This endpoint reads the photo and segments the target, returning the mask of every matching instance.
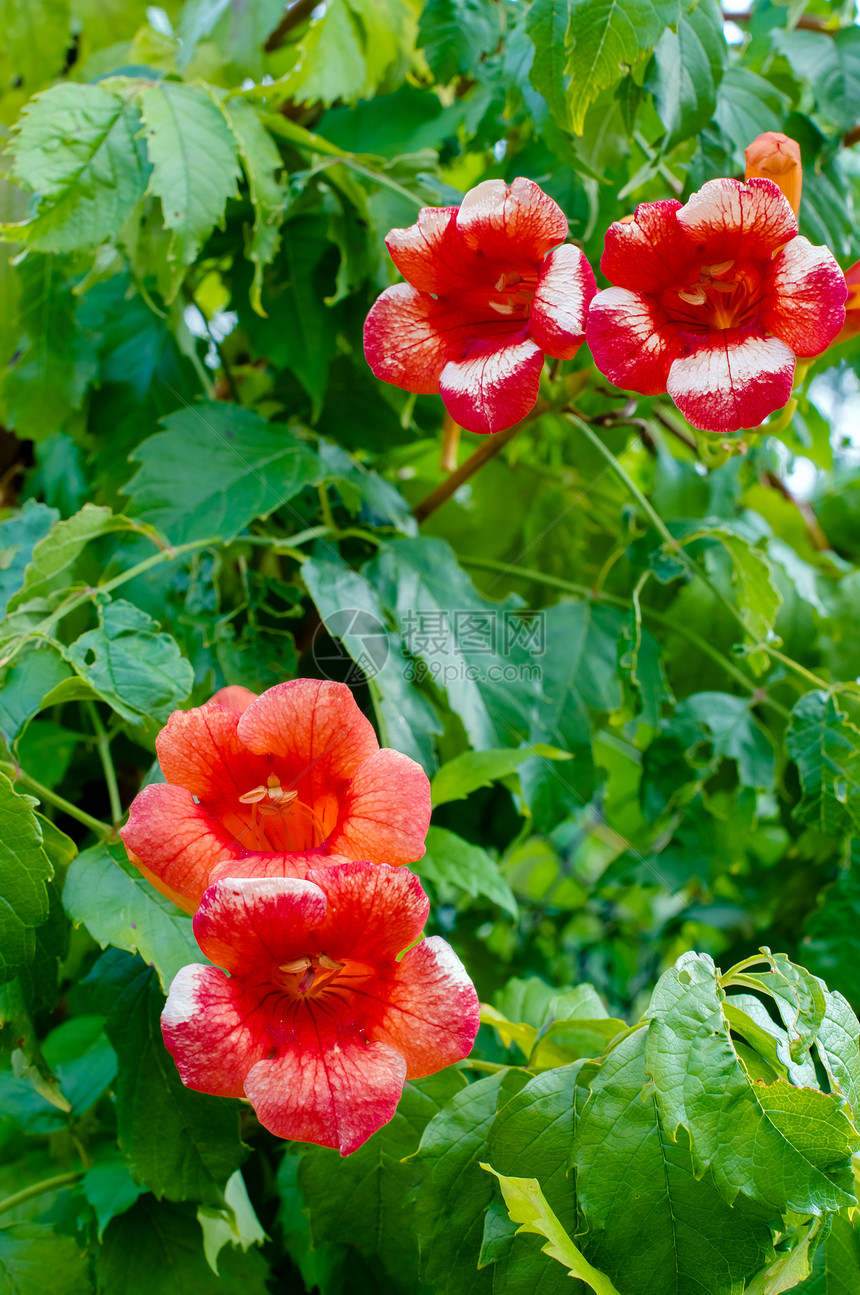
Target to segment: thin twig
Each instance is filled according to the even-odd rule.
[[[86,701],[85,706],[96,736],[96,746],[103,771],[108,794],[113,827],[117,828],[123,816],[122,806],[119,794],[116,772],[110,750],[110,739],[96,707],[92,701]]]
[[[307,19],[319,4],[319,0],[295,0],[282,18],[278,25],[269,36],[264,45],[264,50],[269,53],[278,49],[285,41],[286,35],[294,28]]]
[[[50,804],[75,819],[105,840],[115,840],[119,838],[114,828],[96,819],[57,793],[46,787],[17,766],[7,762],[1,762],[0,769],[8,775],[12,782],[20,782],[34,793],[40,801]]]
[[[29,1200],[51,1191],[70,1185],[80,1180],[84,1174],[84,1170],[75,1170],[32,1184],[0,1202],[0,1214],[4,1213],[13,1209]]]

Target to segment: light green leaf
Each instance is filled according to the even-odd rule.
[[[135,724],[147,719],[164,720],[188,697],[194,681],[193,670],[170,635],[156,632],[157,624],[144,612],[125,600],[115,600],[98,606],[99,627],[80,636],[67,650],[67,657],[81,678],[122,717]]]
[[[655,46],[653,63],[645,80],[645,88],[654,94],[656,110],[667,133],[661,147],[666,149],[700,131],[710,120],[716,103],[716,87],[722,74],[726,50],[721,6],[714,0],[701,0],[690,10],[681,8],[677,31],[667,28]]]
[[[161,200],[165,227],[173,231],[168,258],[174,262],[173,293],[178,292],[186,267],[194,261],[201,247],[216,225],[222,223],[227,199],[237,196],[240,170],[235,141],[224,115],[204,88],[165,80],[142,90],[139,99],[152,170],[148,191]]]
[[[493,782],[513,774],[523,762],[535,754],[531,747],[514,749],[492,749],[480,751],[465,751],[443,765],[434,776],[431,786],[432,803],[434,807],[466,798],[478,788],[491,786]]]
[[[715,527],[698,531],[685,539],[685,545],[702,538],[718,539],[732,558],[733,578],[739,607],[748,636],[754,644],[765,641],[772,632],[783,600],[774,582],[772,565],[766,554],[753,546],[742,536],[725,528]],[[750,653],[747,657],[748,665],[760,675],[769,665],[769,655],[763,650]]]
[[[566,97],[567,81],[565,70],[567,60],[565,44],[570,18],[571,0],[534,0],[527,13],[525,29],[534,46],[534,57],[529,73],[530,84],[543,96],[561,126],[567,127],[569,120],[568,106]]]
[[[142,466],[124,489],[132,498],[134,514],[151,523],[176,543],[209,537],[232,538],[255,518],[267,516],[286,503],[306,485],[315,483],[320,474],[317,456],[287,426],[270,424],[255,411],[223,402],[212,402],[174,412],[162,421],[163,430],[142,442],[129,458]]]
[[[837,1215],[832,1221],[829,1234],[815,1253],[812,1276],[801,1285],[790,1288],[798,1295],[854,1295],[860,1288],[860,1238],[856,1224],[843,1215]],[[772,1295],[767,1288],[763,1295]]]
[[[66,520],[57,521],[48,533],[35,545],[20,590],[9,599],[9,610],[13,611],[35,598],[42,598],[55,589],[70,584],[70,579],[63,579],[70,571],[88,543],[101,536],[112,532],[143,529],[139,523],[121,515],[112,513],[110,508],[87,503],[81,510]]]
[[[244,1252],[252,1246],[261,1245],[267,1238],[249,1198],[241,1170],[237,1169],[227,1182],[224,1192],[225,1207],[200,1206],[197,1213],[203,1234],[206,1260],[213,1272],[218,1273],[218,1257],[225,1245],[240,1246]]]
[[[98,1225],[98,1236],[101,1241],[105,1228],[111,1219],[131,1208],[143,1191],[143,1187],[135,1183],[124,1161],[118,1158],[98,1161],[88,1169],[84,1177],[82,1187],[84,1195],[95,1211]]]
[[[596,1295],[618,1295],[616,1288],[605,1274],[601,1273],[589,1263],[567,1234],[547,1202],[536,1179],[507,1177],[500,1174],[488,1164],[482,1163],[480,1167],[498,1179],[509,1215],[513,1222],[520,1224],[517,1233],[534,1233],[547,1239],[541,1250],[567,1267],[569,1275],[585,1281]]]
[[[74,925],[83,925],[103,948],[111,946],[140,954],[145,961],[155,967],[166,993],[178,969],[188,964],[207,961],[194,939],[191,917],[156,890],[130,862],[122,845],[99,844],[81,853],[71,865],[66,878],[63,900],[67,912]]]
[[[483,895],[506,910],[516,920],[518,913],[517,903],[508,883],[499,872],[498,866],[481,847],[468,843],[452,832],[436,827],[430,827],[426,842],[426,852],[422,859],[412,865],[412,869],[419,876],[438,884],[453,886],[465,892],[474,898]]]
[[[0,0],[0,31],[3,35],[0,50],[0,91],[17,84],[20,77],[26,92],[31,94],[61,72],[66,62],[70,41],[70,23],[69,0]]]
[[[42,830],[33,810],[37,802],[30,797],[18,795],[7,777],[0,773],[0,983],[10,980],[20,968],[32,960],[36,949],[35,930],[49,917],[49,901],[47,885],[53,875],[53,868],[44,847]]]
[[[848,131],[856,124],[858,107],[860,103],[860,32],[850,26],[843,29],[825,33],[806,30],[785,30],[773,32],[774,47],[785,56],[794,71],[805,81],[809,82],[821,114],[839,130]]]
[[[261,300],[263,269],[273,261],[280,243],[279,228],[287,202],[287,192],[279,177],[283,165],[277,148],[252,104],[236,97],[223,100],[221,106],[236,141],[248,183],[255,214],[254,229],[245,253],[254,264],[254,276],[250,297],[253,308],[259,315],[265,315]]]
[[[24,109],[11,145],[14,172],[20,181],[39,194],[39,207],[35,218],[20,225],[2,226],[3,236],[45,252],[83,251],[117,235],[135,204],[144,196],[149,173],[144,142],[138,138],[141,115],[127,96],[111,89],[109,83],[57,85],[34,98]]]
[[[794,812],[799,821],[815,826],[819,831],[834,836],[860,831],[860,733],[839,707],[834,697],[821,691],[813,691],[802,696],[794,706],[786,737],[788,754],[797,763],[803,795]]]

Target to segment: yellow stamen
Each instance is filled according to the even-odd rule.
[[[682,290],[678,291],[678,296],[684,301],[692,305],[704,305],[707,299],[705,292],[698,284],[694,289],[688,291]]]
[[[704,272],[713,277],[718,277],[724,274],[732,268],[735,264],[735,259],[731,258],[722,262],[708,266],[703,267]]]

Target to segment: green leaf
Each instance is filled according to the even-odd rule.
[[[73,412],[80,408],[87,385],[95,375],[97,366],[95,351],[90,337],[75,326],[75,306],[68,262],[56,256],[30,252],[16,269],[20,285],[19,323],[20,331],[16,354],[2,380],[6,425],[24,438],[41,440],[60,429]]]
[[[645,88],[654,95],[657,112],[666,132],[662,147],[667,149],[697,133],[710,122],[716,101],[716,88],[722,74],[726,50],[721,6],[714,0],[700,0],[690,12],[681,9],[677,30],[666,29],[655,46],[653,60],[645,80]]]
[[[545,99],[558,123],[564,128],[568,127],[569,117],[566,95],[567,88],[565,40],[570,20],[571,0],[533,0],[526,17],[525,29],[534,46],[534,57],[529,73],[530,83]]]
[[[336,1242],[354,1246],[367,1255],[378,1255],[386,1271],[402,1284],[417,1283],[417,1253],[412,1224],[414,1186],[422,1174],[413,1157],[428,1121],[467,1085],[463,1072],[450,1068],[430,1077],[406,1083],[393,1120],[369,1139],[359,1150],[343,1160],[335,1151],[323,1148],[309,1150],[301,1157],[298,1181],[310,1219],[314,1246]]]
[[[0,89],[23,82],[24,90],[30,94],[60,73],[65,66],[70,42],[70,25],[69,0],[0,0],[0,27],[3,37],[0,53]]]
[[[130,862],[122,844],[100,844],[81,853],[68,869],[63,898],[66,910],[74,925],[83,924],[102,948],[114,946],[132,953],[139,952],[145,961],[155,967],[166,993],[178,969],[193,962],[207,962],[194,939],[191,917],[156,890]]]
[[[794,812],[799,821],[815,826],[819,831],[835,836],[860,831],[860,733],[839,707],[834,697],[819,690],[803,695],[794,706],[786,738],[788,754],[797,763],[803,795]]]
[[[228,1181],[224,1191],[225,1207],[199,1206],[197,1214],[203,1233],[205,1257],[212,1271],[218,1273],[218,1257],[226,1245],[239,1246],[246,1252],[251,1246],[258,1246],[268,1239],[250,1201],[241,1170],[236,1170]]]
[[[376,526],[392,526],[405,534],[417,535],[417,525],[408,504],[396,487],[376,472],[370,470],[349,455],[341,446],[322,439],[319,444],[319,457],[327,479],[335,484],[347,509],[354,515],[370,515]]]
[[[837,1215],[832,1221],[829,1233],[815,1254],[812,1275],[800,1285],[790,1288],[798,1295],[854,1295],[860,1287],[860,1240],[856,1225],[843,1215]],[[763,1295],[770,1295],[769,1289]]]
[[[36,644],[17,655],[11,665],[2,671],[2,686],[0,690],[0,732],[7,745],[15,742],[29,722],[40,710],[44,699],[61,683],[72,676],[70,668],[60,655],[58,647],[50,644]]]
[[[197,44],[204,38],[211,35],[214,43],[232,63],[260,78],[263,71],[262,51],[267,38],[276,27],[284,12],[282,0],[260,0],[249,6],[236,6],[229,0],[187,0],[182,9],[177,33],[180,41],[180,51],[177,61],[180,68],[185,68],[193,58]]]
[[[134,514],[150,523],[176,543],[218,536],[222,541],[232,538],[256,517],[267,517],[319,477],[319,462],[311,449],[285,426],[270,424],[254,411],[219,401],[174,412],[161,422],[165,430],[143,441],[133,452],[130,459],[141,466],[124,490],[132,497]]]
[[[42,1047],[45,1060],[68,1102],[73,1115],[80,1116],[89,1110],[115,1078],[117,1067],[117,1058],[104,1032],[104,1019],[99,1016],[78,1016],[64,1022],[49,1034]]]
[[[741,535],[722,527],[713,527],[706,530],[698,531],[686,538],[685,544],[706,537],[718,540],[730,555],[733,567],[733,578],[739,608],[747,634],[754,644],[766,641],[772,632],[783,600],[774,582],[772,566],[767,556],[753,546]],[[749,653],[747,657],[750,667],[760,675],[769,665],[769,655],[762,650]]]
[[[173,232],[168,257],[175,265],[173,273],[173,294],[179,291],[186,266],[191,264],[216,225],[223,223],[226,201],[238,194],[237,183],[240,173],[235,139],[223,114],[204,88],[165,80],[141,90],[139,101],[152,170],[148,191],[161,200],[165,227]]]
[[[600,91],[616,84],[626,68],[634,64],[653,48],[665,28],[678,22],[679,0],[597,0],[572,0],[568,35],[569,56],[566,69],[570,77],[568,100],[573,132],[582,134],[587,110]],[[693,8],[689,0],[685,0],[684,8]]]
[[[650,1001],[646,1061],[662,1123],[671,1138],[681,1126],[689,1132],[696,1173],[711,1171],[724,1197],[732,1204],[740,1193],[779,1213],[789,1209],[805,1215],[841,1208],[854,1202],[851,1155],[860,1148],[860,1139],[841,1097],[807,1088],[796,1088],[781,1080],[770,1085],[751,1083],[736,1054],[722,1012],[723,996],[710,958],[689,952],[661,977]]]
[[[145,1184],[156,1197],[175,1201],[190,1200],[205,1205],[223,1206],[223,1187],[244,1158],[245,1150],[239,1136],[237,1105],[227,1100],[192,1091],[182,1084],[176,1065],[164,1046],[159,1022],[164,1000],[155,974],[147,967],[121,993],[107,1022],[107,1032],[119,1059],[116,1095],[119,1145],[134,1177]]]
[[[116,600],[98,605],[99,627],[80,636],[67,651],[67,656],[81,678],[120,715],[132,723],[140,723],[142,719],[165,720],[187,698],[193,684],[193,671],[189,662],[182,657],[178,645],[170,635],[156,632],[157,624],[144,612],[125,600]]]
[[[773,785],[775,770],[774,748],[755,717],[749,700],[724,693],[704,692],[690,695],[678,704],[673,717],[666,727],[666,731],[675,733],[692,748],[703,741],[710,741],[712,748],[712,762],[715,768],[721,759],[729,758],[736,762],[739,783],[746,787],[767,788]]]
[[[33,599],[44,597],[53,590],[67,586],[71,581],[67,576],[88,543],[101,536],[118,531],[141,530],[139,524],[121,515],[115,514],[109,508],[88,503],[70,518],[58,521],[44,537],[35,545],[20,590],[9,599],[9,610],[14,611]]]
[[[439,1295],[479,1295],[492,1289],[491,1269],[476,1270],[483,1230],[483,1214],[493,1195],[492,1183],[481,1171],[477,1160],[484,1151],[488,1131],[496,1113],[522,1085],[526,1077],[520,1072],[502,1072],[482,1078],[455,1095],[426,1126],[417,1155],[423,1177],[416,1198],[414,1227],[419,1243],[421,1280],[432,1285]]]
[[[802,80],[809,83],[821,114],[840,131],[848,131],[856,124],[860,105],[860,32],[850,26],[827,34],[805,30],[788,30],[773,32],[774,47],[785,56],[792,68]]]
[[[61,252],[87,250],[117,235],[135,204],[144,196],[149,173],[144,142],[139,138],[140,114],[129,98],[102,82],[95,84],[61,84],[32,99],[21,114],[11,146],[14,173],[22,183],[39,193],[39,206],[35,218],[20,225],[2,226],[4,237],[44,252]]]
[[[474,791],[513,774],[524,761],[534,755],[533,749],[527,747],[518,749],[492,749],[480,751],[465,751],[449,761],[438,770],[431,783],[432,803],[434,807],[466,798]]]
[[[448,545],[440,539],[406,539],[395,540],[380,549],[379,557],[365,567],[363,573],[376,587],[383,605],[395,619],[408,654],[424,662],[425,671],[415,671],[415,679],[428,675],[447,695],[450,707],[460,716],[472,747],[481,749],[517,746],[528,731],[537,694],[538,648],[530,650],[532,627],[522,623],[514,603],[492,603],[480,596]]]
[[[50,1225],[27,1223],[14,1223],[0,1228],[0,1292],[4,1295],[44,1295],[45,1291],[57,1292],[57,1295],[92,1295],[92,1285],[89,1268],[89,1259],[85,1251],[80,1249],[74,1238],[58,1232]]]
[[[439,719],[429,701],[410,684],[411,666],[405,655],[401,636],[387,625],[377,592],[369,581],[349,568],[332,549],[332,560],[316,556],[302,564],[302,577],[329,632],[342,644],[355,663],[357,674],[368,679],[381,731],[382,744],[391,746],[413,758],[428,770],[434,766],[433,736],[440,731]]]
[[[99,1241],[112,1218],[124,1213],[132,1207],[143,1191],[143,1187],[135,1183],[124,1161],[117,1157],[106,1160],[99,1160],[87,1170],[83,1180],[82,1189],[85,1197],[96,1213]]]
[[[569,1275],[585,1281],[596,1295],[618,1295],[616,1288],[605,1274],[597,1271],[586,1259],[567,1234],[547,1202],[536,1179],[503,1176],[490,1166],[482,1163],[481,1167],[499,1180],[506,1206],[513,1222],[520,1224],[516,1234],[534,1233],[547,1239],[542,1251],[566,1267]]]
[[[257,1248],[245,1252],[229,1247],[221,1254],[217,1276],[206,1262],[200,1229],[194,1206],[159,1203],[150,1195],[144,1195],[132,1208],[110,1223],[97,1256],[99,1290],[115,1295],[194,1295],[269,1295],[268,1267]]]
[[[0,524],[0,615],[5,615],[9,599],[20,587],[23,580],[25,569],[31,560],[34,546],[47,535],[59,517],[57,510],[31,499],[26,501],[23,507]]]
[[[44,847],[42,830],[33,810],[37,802],[30,797],[18,795],[7,777],[0,773],[0,983],[10,980],[20,968],[32,960],[36,950],[36,929],[49,917],[49,901],[47,885],[53,875],[53,868]]]
[[[236,141],[248,183],[255,216],[253,232],[245,252],[254,265],[254,277],[251,292],[251,304],[258,314],[265,315],[261,300],[263,271],[274,259],[280,243],[280,226],[287,200],[287,192],[279,177],[283,165],[278,150],[253,106],[235,96],[223,101],[221,106]]]
[[[738,65],[730,65],[725,72],[718,89],[714,119],[733,147],[735,156],[743,162],[744,148],[760,133],[780,130],[786,97],[768,81],[746,68]]]
[[[576,1170],[577,1202],[584,1221],[577,1236],[588,1259],[625,1293],[642,1290],[642,1272],[648,1273],[648,1295],[677,1295],[678,1291],[705,1287],[709,1295],[738,1295],[745,1278],[755,1273],[772,1254],[770,1227],[740,1197],[732,1209],[720,1195],[709,1172],[694,1174],[688,1138],[682,1133],[673,1141],[661,1119],[645,1065],[646,1032],[640,1028],[619,1042],[598,1065],[586,1067],[580,1074],[589,1087],[577,1126],[572,1158]],[[719,1108],[720,1090],[715,1087],[712,1105]]]
[[[559,766],[540,757],[524,767],[520,776],[525,798],[540,829],[549,831],[591,799],[596,781],[592,748],[590,711],[611,711],[621,705],[623,699],[617,671],[618,644],[623,618],[615,609],[602,607],[590,601],[559,603],[542,614],[546,647],[539,658],[542,694],[538,707],[538,718],[532,729],[532,741],[543,740],[573,755],[572,762]]]
[[[426,854],[411,868],[417,875],[438,884],[455,887],[473,897],[484,896],[507,911],[515,921],[519,913],[517,903],[508,883],[499,872],[498,866],[481,847],[468,843],[452,832],[436,827],[430,827],[426,842]]]
[[[447,83],[460,74],[474,76],[483,55],[494,52],[501,38],[500,12],[497,6],[482,0],[426,0],[423,6],[418,31],[418,46],[423,50],[430,68],[440,82]]]

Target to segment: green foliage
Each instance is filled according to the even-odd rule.
[[[0,1292],[131,1295],[251,1295],[277,1289],[333,1295],[781,1295],[855,1295],[860,1279],[855,1159],[859,1145],[860,665],[860,480],[853,446],[860,353],[852,340],[799,365],[792,403],[760,428],[718,439],[695,432],[666,398],[613,390],[582,351],[545,369],[537,414],[510,440],[453,434],[436,395],[411,395],[374,378],[363,357],[362,324],[377,294],[397,280],[384,238],[488,179],[532,178],[559,203],[599,280],[605,228],[644,202],[686,198],[710,179],[742,174],[744,148],[766,129],[798,139],[805,163],[800,232],[848,266],[858,259],[860,44],[852,5],[755,3],[729,28],[716,0],[331,0],[324,6],[218,0],[0,0],[0,294]],[[259,1126],[249,1105],[187,1090],[163,1045],[158,1015],[176,971],[202,958],[189,916],[159,894],[128,859],[117,835],[134,795],[159,777],[154,740],[170,714],[235,683],[257,692],[293,676],[345,680],[384,744],[419,762],[432,782],[433,819],[416,872],[432,901],[426,931],[451,943],[484,999],[474,1055],[434,1075],[410,1078],[394,1118],[347,1159],[321,1146],[286,1145]]]

